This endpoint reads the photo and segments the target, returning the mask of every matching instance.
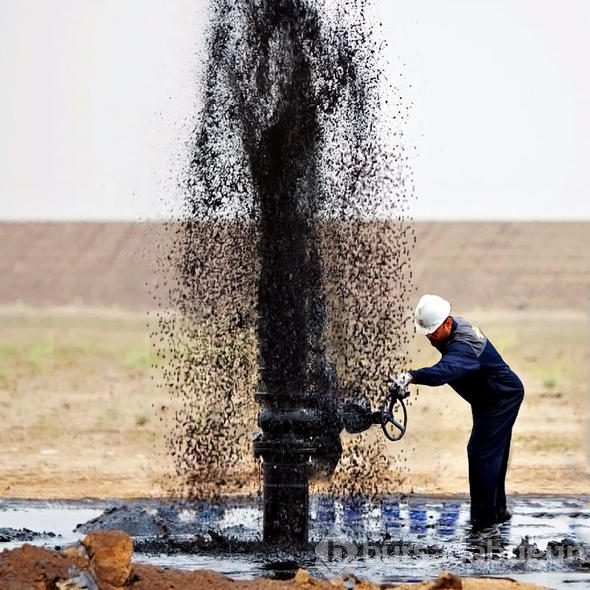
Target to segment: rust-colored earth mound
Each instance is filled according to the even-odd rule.
[[[214,590],[231,589],[236,590],[260,588],[268,590],[291,589],[334,589],[382,590],[384,586],[349,577],[341,580],[320,580],[312,578],[305,570],[299,570],[294,579],[286,581],[259,579],[249,581],[237,580],[206,570],[187,572],[159,568],[149,565],[132,563],[133,544],[131,539],[126,533],[119,531],[102,531],[88,534],[79,545],[69,547],[59,552],[40,547],[25,545],[20,548],[0,553],[0,589],[5,590],[73,590],[96,587],[100,590],[130,589],[135,590],[167,590],[176,589],[189,590],[207,588]],[[461,578],[449,573],[442,573],[437,580],[413,584],[405,584],[388,587],[403,590],[452,590],[534,590],[542,587],[529,584],[523,584],[507,579]]]

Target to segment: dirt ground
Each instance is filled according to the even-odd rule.
[[[182,588],[186,590],[208,588],[215,590],[248,590],[252,589],[273,590],[291,589],[322,590],[374,590],[387,588],[402,590],[541,590],[539,586],[518,582],[508,579],[480,578],[463,578],[443,571],[436,580],[415,583],[384,585],[361,580],[350,574],[345,577],[323,580],[314,578],[305,570],[299,569],[292,580],[275,580],[260,578],[252,580],[236,580],[208,570],[176,571],[147,564],[133,564],[132,559],[133,546],[131,539],[119,530],[90,533],[79,545],[66,548],[63,552],[27,545],[8,551],[0,552],[0,582],[4,588],[35,588],[39,590],[48,590],[56,588],[98,588],[102,590],[130,589],[137,590],[168,590],[172,588]]]
[[[114,309],[62,308],[40,310],[22,306],[0,307],[0,462],[1,466],[0,496],[24,498],[150,497],[165,494],[171,489],[170,466],[163,443],[167,425],[162,408],[170,404],[168,392],[158,386],[158,374],[153,368],[156,359],[150,340],[149,316]],[[586,313],[572,310],[533,311],[471,310],[463,314],[479,324],[526,384],[525,401],[514,432],[507,491],[514,493],[547,494],[583,494],[590,490],[588,409],[589,405],[590,319]],[[469,406],[451,390],[422,388],[412,396],[407,437],[390,447],[399,464],[404,464],[399,491],[442,495],[468,492],[465,447],[470,428]],[[435,361],[438,356],[425,339],[414,339],[411,356],[414,368]]]
[[[412,256],[413,279],[419,293],[428,292],[443,294],[458,308],[466,309],[479,304],[482,308],[521,309],[547,308],[587,310],[590,290],[590,222],[448,222],[416,222],[414,226],[416,243]],[[2,248],[0,259],[0,305],[10,305],[18,301],[33,306],[76,305],[109,307],[115,305],[137,311],[151,308],[157,283],[162,283],[165,256],[170,252],[173,230],[157,223],[117,222],[93,222],[9,223],[0,221],[0,241]]]

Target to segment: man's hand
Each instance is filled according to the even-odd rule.
[[[407,372],[403,372],[396,375],[393,380],[393,385],[397,387],[402,390],[405,390],[410,383],[411,383],[413,379],[411,374]]]

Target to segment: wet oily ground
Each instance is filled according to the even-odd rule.
[[[463,542],[468,528],[469,506],[465,499],[407,498],[356,499],[315,496],[311,502],[310,543],[303,550],[272,550],[260,543],[261,511],[257,499],[234,499],[213,503],[158,501],[106,502],[75,502],[3,501],[0,505],[0,548],[11,549],[26,543],[60,549],[81,540],[88,532],[104,529],[125,531],[133,538],[135,562],[188,570],[207,569],[239,579],[258,577],[286,579],[294,576],[298,568],[303,568],[319,579],[341,577],[349,572],[378,584],[433,579],[444,569],[463,576],[497,576],[541,584],[551,588],[586,588],[590,583],[590,498],[547,498],[519,497],[513,501],[514,515],[511,522],[502,526],[502,540],[486,548],[470,548]]]

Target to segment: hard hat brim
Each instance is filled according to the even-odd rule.
[[[433,327],[424,327],[418,324],[416,321],[414,322],[415,326],[416,332],[422,335],[429,335],[435,332],[439,327],[443,325],[446,320],[449,316],[447,316],[441,323]]]
[[[420,325],[416,322],[415,323],[415,329],[418,334],[425,335],[429,335],[433,333],[440,326],[437,326],[433,328],[426,328]]]

